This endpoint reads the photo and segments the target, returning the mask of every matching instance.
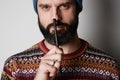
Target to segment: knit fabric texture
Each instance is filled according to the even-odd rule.
[[[85,41],[81,39],[80,39],[82,44],[80,49],[72,53],[68,54],[64,54],[63,56],[63,60],[61,64],[61,67],[55,78],[55,80],[120,80],[120,74],[119,70],[118,65],[115,60],[111,57],[107,55],[102,51],[99,50],[92,47]],[[38,69],[41,58],[43,56],[49,51],[44,44],[44,40],[42,40],[42,41],[38,43],[30,48],[20,53],[14,55],[7,59],[5,63],[1,77],[1,80],[34,80],[35,74],[36,76],[37,69]]]

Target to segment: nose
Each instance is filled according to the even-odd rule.
[[[54,7],[52,11],[52,21],[53,19],[60,20],[61,20],[61,17],[60,10],[55,7]]]

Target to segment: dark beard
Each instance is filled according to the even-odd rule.
[[[58,45],[62,45],[69,42],[74,36],[77,31],[78,22],[78,18],[77,18],[74,20],[69,24],[60,22],[61,21],[57,21],[57,25],[56,23],[57,26],[61,26],[66,28],[66,31],[65,32],[61,31],[63,30],[57,31],[58,37]],[[53,23],[49,24],[47,27],[47,29],[45,29],[43,25],[41,23],[38,17],[38,24],[41,31],[43,35],[47,41],[48,42],[53,45],[55,45],[55,38],[54,33],[50,33],[49,30],[53,25]]]

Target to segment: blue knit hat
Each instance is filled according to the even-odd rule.
[[[35,12],[37,13],[37,0],[33,0],[33,4]],[[80,9],[81,12],[82,8],[82,0],[75,0],[78,5],[79,5]]]

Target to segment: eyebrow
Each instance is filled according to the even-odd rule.
[[[48,6],[50,5],[48,4],[39,4],[39,7]]]
[[[69,5],[73,3],[71,2],[66,2],[64,3],[60,3],[59,6],[65,5]]]
[[[60,3],[59,6],[66,5],[67,4],[68,5],[73,3],[71,2],[62,2],[64,3]],[[41,3],[40,2],[39,7],[48,6],[50,6],[50,4],[44,3],[46,4]]]

